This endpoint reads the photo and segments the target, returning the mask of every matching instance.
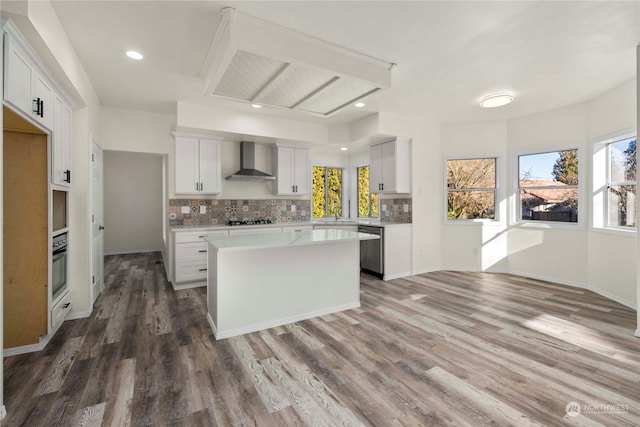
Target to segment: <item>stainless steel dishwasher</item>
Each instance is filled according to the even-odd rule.
[[[362,225],[358,225],[358,232],[372,234],[380,236],[380,239],[362,240],[360,243],[360,263],[361,269],[374,274],[380,277],[382,277],[384,273],[384,227]]]

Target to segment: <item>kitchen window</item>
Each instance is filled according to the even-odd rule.
[[[312,171],[313,178],[312,181],[312,201],[313,205],[312,210],[314,219],[328,218],[333,217],[342,217],[343,183],[343,169],[321,166],[313,166]]]
[[[446,160],[447,186],[447,220],[496,220],[496,196],[497,182],[496,173],[497,157],[489,158],[453,159]]]
[[[357,167],[357,200],[358,218],[379,218],[379,194],[370,193],[370,188],[369,184],[370,176],[370,165]]]
[[[519,220],[535,222],[551,222],[578,223],[579,181],[578,149],[565,150],[524,155],[518,156],[518,192]]]

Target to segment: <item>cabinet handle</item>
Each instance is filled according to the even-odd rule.
[[[197,271],[207,271],[207,268],[202,268]]]
[[[71,171],[69,170],[67,170],[63,172],[64,176],[63,181],[66,182],[70,184],[71,182]]]
[[[197,252],[201,253],[205,253],[208,251],[206,250],[200,250]]]
[[[203,191],[203,183],[200,183],[200,191]]]
[[[381,190],[384,190],[384,183],[381,183]]]
[[[65,304],[64,303],[63,308],[67,309],[65,308],[67,308],[72,304],[69,302]]]
[[[44,117],[44,104],[43,100],[41,100],[39,101],[40,107],[40,117]]]
[[[41,116],[40,110],[41,108],[41,102],[40,98],[38,98],[32,101],[35,103],[35,110],[32,109],[32,112],[36,114],[37,116]]]

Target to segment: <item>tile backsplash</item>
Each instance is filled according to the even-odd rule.
[[[224,225],[227,219],[261,219],[268,218],[277,223],[283,223],[297,221],[310,221],[310,200],[275,199],[257,200],[250,199],[246,200],[222,199],[169,199],[169,226],[191,226]],[[183,210],[188,210],[188,213],[183,213]]]
[[[169,199],[169,226],[193,226],[224,225],[227,219],[236,219],[247,220],[268,218],[277,223],[311,221],[311,200],[291,199]],[[400,198],[398,199],[380,199],[380,220],[389,222],[406,223],[412,222],[412,198]]]
[[[412,198],[399,198],[397,199],[380,199],[380,220],[383,221],[397,223],[412,223]]]

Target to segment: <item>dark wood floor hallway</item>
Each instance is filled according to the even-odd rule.
[[[362,275],[361,308],[216,342],[205,318],[205,287],[174,292],[166,279],[160,253],[107,256],[105,266],[105,292],[98,298],[91,318],[66,321],[43,352],[4,358],[4,399],[8,414],[2,426],[215,426],[251,425],[266,426],[320,425],[431,426],[581,425],[640,426],[640,340],[633,337],[635,311],[585,290],[503,274],[438,272],[385,282],[367,275]]]

